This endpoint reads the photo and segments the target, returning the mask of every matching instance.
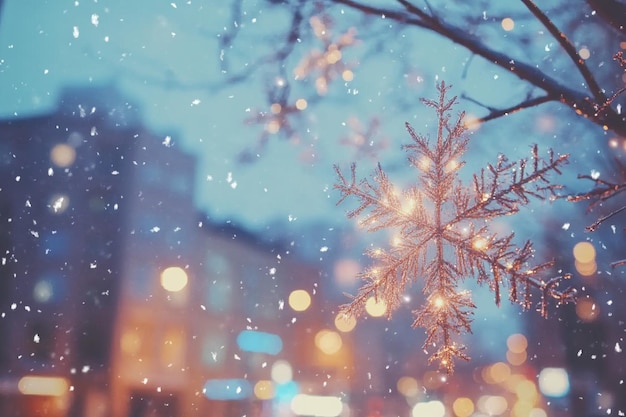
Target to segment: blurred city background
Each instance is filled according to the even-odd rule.
[[[409,142],[403,123],[409,121],[423,134],[435,135],[436,119],[418,100],[436,97],[436,81],[446,80],[473,124],[464,180],[503,152],[511,159],[527,157],[532,143],[572,156],[559,181],[571,195],[589,190],[594,184],[577,179],[578,174],[624,183],[625,120],[602,125],[550,99],[493,120],[478,120],[537,92],[516,77],[438,34],[401,25],[401,20],[350,7],[351,1],[229,1],[219,5],[191,2],[66,1],[33,5],[15,0],[0,0],[0,415],[70,417],[287,416],[528,417],[625,415],[626,407],[623,354],[626,311],[622,302],[626,267],[610,264],[626,257],[623,212],[591,234],[584,227],[625,204],[618,196],[589,211],[587,203],[533,202],[527,211],[494,226],[535,244],[537,261],[555,259],[554,273],[569,272],[580,296],[577,305],[551,306],[548,319],[505,302],[498,308],[489,289],[466,280],[477,306],[472,334],[464,337],[471,359],[450,375],[427,362],[423,329],[411,329],[412,311],[424,300],[418,284],[406,296],[406,304],[388,320],[385,305],[373,299],[360,319],[344,318],[338,310],[360,286],[355,276],[371,263],[363,252],[390,239],[391,233],[367,234],[344,215],[348,206],[338,206],[333,166],[357,162],[360,176],[366,177],[379,161],[401,185],[416,181],[401,146]],[[582,83],[558,51],[560,46],[524,6],[435,2],[419,6],[445,11],[446,21],[459,24],[494,48],[522,56],[573,89]],[[623,26],[591,0],[579,10],[552,8],[546,12],[564,29],[610,95],[626,85],[625,73],[610,56],[626,48]],[[389,1],[391,10],[410,11],[402,2]],[[609,1],[615,13],[623,12],[624,3]],[[620,97],[610,105],[621,114]]]

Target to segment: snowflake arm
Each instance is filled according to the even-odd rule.
[[[340,191],[341,196],[337,204],[341,203],[349,196],[356,197],[360,203],[358,207],[346,213],[348,218],[356,218],[371,207],[371,211],[363,215],[359,222],[360,226],[371,232],[394,226],[399,226],[410,221],[414,227],[421,224],[426,224],[426,213],[421,203],[421,194],[414,188],[405,193],[404,200],[410,202],[406,204],[401,204],[399,194],[379,164],[373,175],[374,183],[370,183],[367,179],[362,179],[357,185],[356,178],[356,166],[353,162],[350,169],[351,179],[347,180],[338,166],[334,167],[338,177],[339,181],[334,187]]]

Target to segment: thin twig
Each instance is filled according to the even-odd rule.
[[[600,225],[602,223],[608,219],[618,214],[622,211],[626,210],[626,206],[624,206],[620,208],[616,210],[615,210],[608,214],[599,218],[597,221],[590,225],[585,228],[585,231],[590,232],[592,232],[596,230]]]
[[[513,106],[502,109],[497,109],[485,105],[470,97],[463,95],[462,97],[467,100],[487,108],[490,112],[489,114],[483,117],[476,119],[474,123],[481,123],[514,113],[521,110],[539,105],[551,101],[555,100],[555,98],[549,95],[545,95],[526,100]]]
[[[610,263],[610,266],[613,268],[615,268],[619,266],[626,265],[626,259],[622,259],[622,260],[615,261]]]

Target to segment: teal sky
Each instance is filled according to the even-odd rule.
[[[359,65],[359,55],[369,46],[362,41],[347,58],[356,64],[354,82],[333,84],[330,98],[310,107],[294,123],[303,136],[299,144],[290,143],[280,136],[272,137],[260,158],[251,165],[237,164],[238,152],[254,146],[262,130],[262,125],[246,126],[244,122],[260,110],[269,110],[264,95],[275,78],[261,68],[242,83],[227,85],[226,80],[231,74],[220,71],[220,59],[229,58],[233,73],[246,69],[254,60],[254,55],[272,47],[272,43],[255,42],[260,38],[269,37],[288,22],[281,10],[246,10],[234,48],[219,51],[218,40],[228,22],[228,7],[203,7],[191,2],[151,2],[148,8],[141,2],[101,1],[43,2],[34,8],[25,2],[8,0],[4,6],[0,28],[0,77],[3,93],[0,102],[0,118],[25,117],[51,111],[55,106],[61,89],[67,85],[112,84],[142,109],[146,123],[159,133],[172,136],[176,145],[198,155],[197,201],[201,207],[219,218],[239,219],[252,228],[259,228],[271,220],[300,221],[341,218],[344,210],[334,206],[336,196],[332,191],[334,163],[346,164],[361,157],[351,149],[339,143],[339,138],[348,134],[348,120],[358,116],[365,126],[372,115],[379,118],[389,146],[374,156],[381,159],[389,158],[394,164],[404,156],[397,149],[408,139],[403,131],[403,123],[421,109],[401,112],[387,97],[403,89],[405,84],[398,76],[404,55],[427,56],[437,44],[447,45],[450,52],[434,61],[415,64],[410,101],[416,103],[420,94],[432,94],[437,74],[458,78],[460,71],[452,69],[452,61],[466,59],[466,53],[429,34],[409,52],[389,51],[390,59],[368,59],[367,64]],[[310,92],[310,87],[303,82],[292,85],[292,97]],[[167,76],[190,88],[167,88]],[[369,158],[362,162],[364,175],[370,171],[375,161]],[[304,52],[296,51],[294,65]]]
[[[204,6],[194,2],[128,2],[120,0],[41,2],[36,7],[20,0],[7,0],[3,6],[0,25],[0,118],[25,117],[52,111],[64,86],[112,85],[140,107],[146,124],[161,136],[171,135],[175,145],[198,156],[198,172],[196,184],[198,206],[218,219],[236,220],[252,229],[261,229],[269,222],[286,222],[292,226],[316,221],[343,222],[345,207],[334,207],[338,196],[331,188],[335,180],[333,164],[359,163],[361,177],[369,174],[378,160],[402,182],[414,181],[414,171],[406,169],[401,145],[409,142],[403,123],[409,120],[418,132],[434,132],[433,114],[418,102],[420,97],[433,97],[438,79],[454,85],[453,94],[471,96],[498,108],[518,101],[526,88],[518,79],[444,39],[424,31],[401,30],[381,19],[378,26],[366,29],[350,11],[332,10],[334,40],[354,25],[358,42],[345,50],[343,58],[353,68],[354,80],[333,82],[328,94],[290,120],[300,137],[298,143],[272,134],[260,157],[251,165],[236,162],[240,151],[255,148],[264,125],[244,123],[260,111],[270,111],[266,94],[280,75],[272,65],[256,69],[241,83],[228,83],[229,77],[253,67],[258,58],[280,45],[280,34],[290,24],[283,6],[260,10],[257,2],[243,2],[242,21],[232,22],[229,6]],[[466,169],[468,175],[503,152],[512,159],[528,156],[528,144],[538,142],[545,147],[567,150],[553,132],[568,128],[571,112],[557,104],[549,104],[485,124],[472,138]],[[322,47],[321,42],[304,38],[295,46],[284,73],[291,85],[290,100],[315,97],[313,80],[294,80],[293,69],[309,50]],[[340,141],[350,134],[350,120],[357,118],[364,127],[375,117],[380,123],[378,136],[374,136],[372,156],[364,156]],[[538,35],[529,48],[544,57],[541,65],[552,59],[549,35]],[[486,31],[505,42],[508,34],[496,23],[489,23],[486,11],[476,18],[485,20]],[[463,98],[458,110],[482,116],[486,110]],[[219,38],[234,31],[238,27],[233,45],[220,51]],[[545,118],[554,131],[541,130],[540,118]],[[568,173],[570,178],[589,169],[579,167]],[[528,30],[529,21],[521,21],[519,30]],[[225,72],[220,66],[224,60],[230,65]],[[577,133],[582,141],[587,133],[578,129]],[[528,135],[510,135],[528,131]]]

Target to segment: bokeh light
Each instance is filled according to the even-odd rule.
[[[288,382],[292,380],[293,376],[293,371],[292,367],[288,361],[282,360],[278,360],[272,365],[271,372],[271,376],[272,380],[279,384],[283,384]]]
[[[507,339],[507,344],[508,350],[506,354],[507,361],[514,366],[521,366],[526,362],[527,358],[527,354],[526,350],[528,345],[528,342],[526,338],[523,334],[511,334]]]
[[[303,98],[297,99],[295,105],[298,110],[302,110],[301,111],[306,109],[308,105],[307,100]]]
[[[589,59],[591,54],[589,49],[585,46],[584,46],[580,48],[578,52],[579,56],[584,60],[585,60]]]
[[[525,376],[520,374],[514,373],[512,373],[510,377],[503,381],[502,385],[506,387],[507,390],[513,393],[515,393],[519,384],[527,380]]]
[[[280,129],[281,124],[280,121],[273,119],[275,120],[271,120],[266,124],[265,129],[268,133],[273,134],[277,133]]]
[[[534,406],[533,402],[525,400],[520,399],[514,403],[513,408],[511,413],[511,417],[528,417],[530,413]]]
[[[597,269],[596,258],[596,251],[592,243],[585,241],[576,243],[573,249],[573,255],[575,259],[575,267],[578,273],[583,276],[590,276],[594,274]]]
[[[161,285],[165,290],[172,292],[178,292],[182,290],[187,286],[188,280],[188,276],[184,269],[177,267],[168,267],[162,271],[160,279]]]
[[[588,263],[595,260],[596,252],[594,246],[590,242],[585,241],[579,242],[574,246],[573,250],[573,254],[576,260],[581,263]]]
[[[548,367],[539,372],[538,383],[540,391],[545,395],[551,397],[564,397],[569,391],[570,386],[569,379],[566,369],[560,368]]]
[[[141,350],[142,346],[142,339],[140,333],[135,329],[126,329],[123,333],[120,339],[120,346],[123,353],[129,356],[137,355]]]
[[[202,392],[204,396],[212,400],[241,400],[250,397],[253,392],[253,388],[248,380],[244,379],[210,379],[205,382]]]
[[[282,105],[279,103],[272,103],[270,107],[270,111],[274,114],[280,114],[282,110]]]
[[[236,339],[238,347],[243,351],[252,352],[263,353],[272,355],[276,355],[282,351],[283,347],[283,342],[280,336],[276,334],[255,330],[245,329],[238,334]]]
[[[296,311],[305,311],[310,307],[311,303],[311,297],[307,291],[303,289],[299,289],[291,292],[288,299],[289,306]]]
[[[343,404],[339,397],[327,396],[321,396],[302,394],[296,394],[293,398],[290,405],[293,413],[297,415],[307,416],[328,417],[335,417],[340,415],[343,410]]]
[[[268,400],[274,397],[274,387],[271,381],[267,380],[260,380],[253,386],[253,391],[256,397],[260,400]]]
[[[420,393],[419,389],[418,382],[415,378],[408,376],[404,376],[399,378],[397,382],[397,388],[398,392],[408,398],[415,397]]]
[[[511,375],[511,368],[506,363],[502,362],[497,362],[490,366],[483,368],[482,376],[485,381],[490,384],[498,384],[503,382],[507,380]]]
[[[75,149],[71,146],[66,144],[57,144],[51,149],[50,156],[51,162],[55,165],[62,168],[66,168],[72,165],[76,158],[76,153]]]
[[[275,391],[275,400],[279,403],[285,404],[290,402],[297,395],[300,390],[299,384],[292,380],[285,383],[277,384],[274,389]]]
[[[484,395],[479,398],[477,402],[477,407],[481,412],[491,416],[495,416],[503,414],[508,408],[508,403],[505,397],[501,396],[489,395]]]
[[[597,263],[594,261],[586,263],[581,263],[577,261],[575,263],[575,267],[578,273],[586,278],[595,274],[597,270]]]
[[[507,346],[510,351],[514,353],[520,353],[526,351],[528,344],[526,337],[522,334],[514,334],[510,335],[507,339]]]
[[[387,310],[387,306],[385,302],[381,299],[376,299],[376,297],[371,297],[366,300],[365,309],[368,314],[373,317],[380,317],[386,314]]]
[[[325,329],[318,332],[315,336],[315,344],[319,350],[326,354],[331,355],[337,353],[341,348],[343,344],[341,336],[337,332]]]
[[[70,387],[67,379],[61,377],[41,376],[23,376],[18,382],[18,389],[21,394],[26,395],[49,396],[61,396],[68,393]]]
[[[54,294],[54,290],[52,284],[47,280],[39,280],[35,285],[33,289],[33,298],[37,301],[43,303],[50,301]]]
[[[515,393],[519,399],[534,404],[538,399],[539,397],[535,383],[529,380],[525,379],[519,382],[515,387]]]
[[[532,409],[531,409],[528,415],[528,417],[548,417],[546,411],[540,408],[534,408]]]
[[[467,417],[471,416],[474,412],[474,405],[473,401],[469,398],[465,397],[458,397],[453,403],[452,407],[454,412],[457,417]]]
[[[600,312],[599,307],[593,299],[589,298],[579,299],[576,305],[576,313],[579,318],[580,319],[585,322],[590,322],[595,320],[598,316]]]
[[[335,280],[339,285],[343,286],[347,286],[351,285],[355,282],[355,278],[361,269],[361,265],[356,260],[348,258],[343,258],[335,262],[333,269]]]
[[[526,361],[527,359],[527,355],[526,351],[518,352],[514,352],[510,350],[506,352],[506,356],[507,360],[511,365],[515,366],[519,366],[523,365]]]
[[[506,31],[511,31],[514,29],[515,23],[513,19],[508,17],[503,19],[502,18],[501,24],[502,28]]]
[[[426,417],[424,416],[433,417],[444,417],[446,413],[444,404],[440,401],[435,400],[433,401],[423,402],[419,402],[413,406],[412,411],[412,417]]]
[[[339,331],[344,332],[349,332],[353,330],[356,325],[356,320],[353,316],[342,313],[338,313],[335,318],[334,322],[335,326]]]

